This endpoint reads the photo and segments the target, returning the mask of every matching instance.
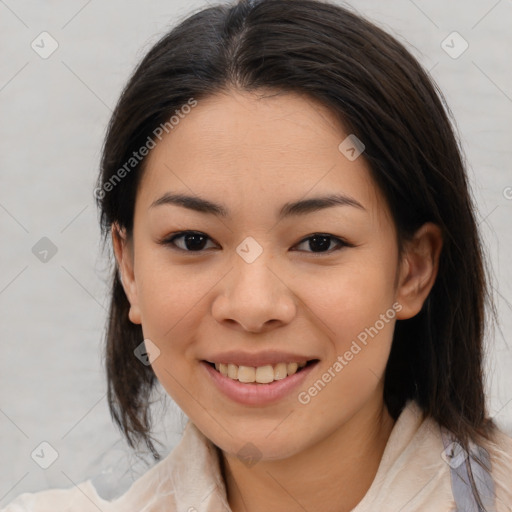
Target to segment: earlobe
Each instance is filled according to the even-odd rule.
[[[397,319],[408,319],[419,313],[435,282],[437,276],[443,240],[441,228],[431,221],[422,225],[416,232],[412,240],[408,241],[404,251],[396,296],[396,300],[403,306],[397,315]]]
[[[137,324],[141,324],[141,317],[138,305],[136,284],[135,281],[133,259],[133,249],[132,245],[128,239],[124,230],[114,223],[111,228],[112,240],[113,248],[120,280],[127,298],[130,304],[129,318],[132,323]]]

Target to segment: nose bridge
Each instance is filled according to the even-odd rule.
[[[279,281],[275,274],[276,271],[271,269],[275,261],[269,250],[263,252],[252,260],[252,248],[244,255],[250,258],[245,260],[244,256],[238,255],[235,259],[234,268],[232,274],[233,283],[237,293],[244,295],[251,295],[251,290],[255,296],[261,293],[266,297],[272,296],[276,285],[276,280]]]
[[[233,260],[233,267],[226,280],[222,296],[218,298],[214,307],[214,315],[218,321],[232,320],[236,322],[248,330],[258,331],[271,321],[289,322],[295,313],[295,305],[292,292],[286,285],[284,280],[276,270],[275,259],[270,249],[266,251],[254,238],[248,237],[237,248]]]
[[[275,260],[270,248],[265,248],[252,237],[247,237],[236,249],[237,254],[234,259],[234,269],[231,277],[232,281],[233,291],[242,301],[256,301],[261,307],[274,299],[279,280],[271,269]]]

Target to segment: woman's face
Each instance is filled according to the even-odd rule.
[[[196,426],[225,452],[235,454],[249,446],[266,460],[291,456],[326,438],[358,415],[382,408],[383,375],[390,350],[395,320],[415,315],[422,303],[406,294],[415,286],[405,276],[412,267],[408,262],[399,268],[396,231],[383,198],[373,182],[366,161],[351,149],[347,135],[328,109],[293,93],[260,98],[250,93],[231,92],[202,100],[151,150],[136,199],[132,245],[115,248],[131,307],[130,320],[141,323],[154,370],[161,384]],[[169,198],[177,194],[197,198],[187,206]],[[171,243],[171,238],[184,230],[200,234],[180,236]],[[306,366],[293,375],[295,364],[307,362]],[[229,372],[226,377],[207,362]],[[326,196],[338,196],[338,200],[325,201]]]

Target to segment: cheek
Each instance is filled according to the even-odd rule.
[[[188,376],[186,369],[194,359],[194,341],[198,335],[197,331],[202,319],[209,313],[205,293],[216,283],[212,276],[191,271],[191,267],[182,267],[160,261],[156,258],[141,259],[141,264],[139,268],[138,294],[144,338],[151,340],[159,348],[159,356],[152,364],[155,373],[162,384],[170,394],[174,395],[179,389],[179,384],[187,380]]]
[[[332,279],[325,283],[329,293],[317,293],[315,297],[315,307],[314,311],[321,320],[317,325],[324,325],[326,335],[331,342],[331,346],[317,378],[305,392],[313,397],[318,388],[322,390],[314,400],[319,411],[334,422],[338,421],[340,410],[349,415],[373,396],[381,384],[391,348],[397,311],[394,307],[393,279],[378,265],[372,268],[368,264],[363,272],[354,268],[351,272],[340,272],[336,280]],[[317,380],[329,381],[325,386]],[[331,404],[337,404],[335,409]]]
[[[145,265],[139,268],[140,276],[138,292],[144,338],[149,338],[159,348],[159,355],[152,363],[153,370],[164,389],[187,414],[198,414],[190,409],[190,392],[194,393],[194,380],[190,372],[191,365],[194,361],[194,341],[198,336],[198,326],[207,313],[207,305],[204,292],[213,286],[212,278],[191,271],[191,267],[181,267],[156,258],[143,260]]]
[[[331,329],[331,333],[343,338],[356,336],[361,330],[372,325],[392,306],[394,298],[394,289],[393,285],[394,275],[391,269],[379,264],[369,265],[362,261],[352,265],[345,265],[337,271],[326,273],[322,276],[309,281],[309,288],[304,288],[308,304],[322,321]]]
[[[350,388],[353,400],[357,401],[357,396],[363,398],[373,391],[383,373],[388,360],[392,342],[396,315],[396,310],[393,306],[394,300],[394,268],[376,259],[357,258],[358,261],[345,265],[337,272],[318,280],[309,295],[309,305],[321,322],[315,322],[321,327],[331,344],[325,364],[325,370],[331,369],[331,373],[337,374],[336,382],[332,387],[332,393],[336,388],[340,393]],[[323,399],[333,398],[326,394]],[[338,361],[336,368],[331,367]]]
[[[148,333],[158,338],[171,334],[173,330],[179,328],[181,321],[189,315],[193,316],[196,311],[201,308],[201,299],[208,288],[208,283],[212,278],[188,265],[180,265],[172,264],[171,259],[166,257],[166,253],[159,248],[154,250],[149,249],[140,251],[136,273],[138,302],[141,313],[143,326]]]

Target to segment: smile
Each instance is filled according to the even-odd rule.
[[[256,367],[223,363],[215,363],[205,360],[201,361],[201,366],[206,372],[215,388],[232,401],[248,406],[263,406],[275,403],[289,396],[302,385],[304,381],[319,362],[318,358],[304,362],[279,362],[272,365],[268,364]]]
[[[284,362],[273,365],[267,365],[255,367],[238,365],[230,363],[229,364],[219,363],[211,363],[219,373],[231,379],[244,383],[254,383],[267,384],[277,380],[281,380],[296,373],[306,366],[307,362],[298,363],[292,362],[287,363]]]

